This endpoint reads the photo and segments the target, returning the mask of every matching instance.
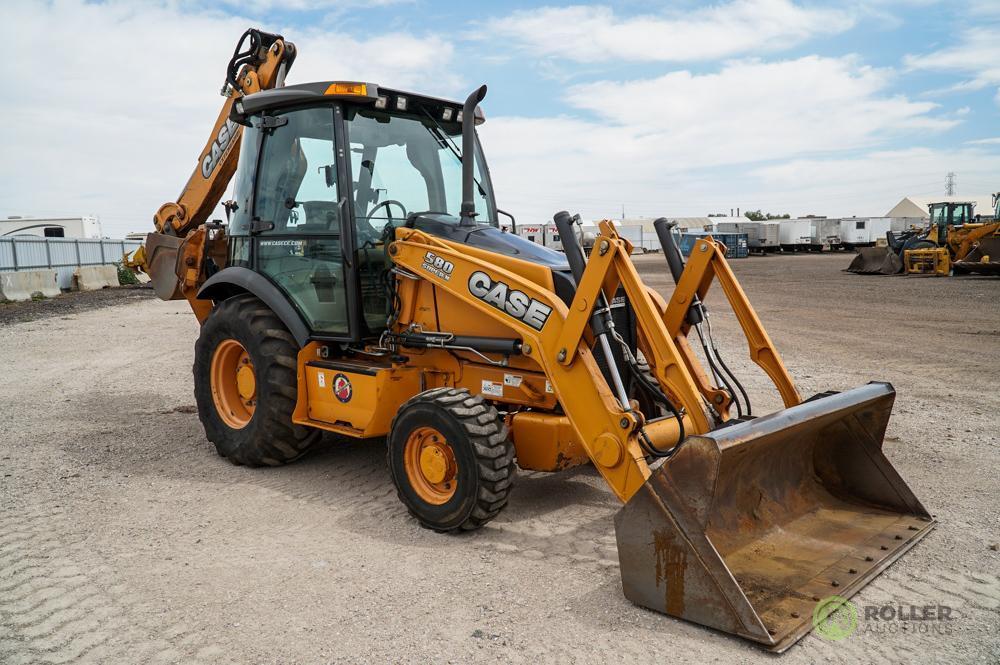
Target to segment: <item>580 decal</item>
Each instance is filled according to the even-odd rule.
[[[454,268],[454,264],[437,255],[430,251],[426,251],[421,268],[426,271],[446,281],[450,280]]]
[[[476,271],[469,277],[468,288],[472,295],[539,331],[542,329],[553,309],[521,291],[513,289],[502,281],[493,279],[483,271]]]

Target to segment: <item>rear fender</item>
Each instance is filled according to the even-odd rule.
[[[251,293],[265,303],[285,325],[301,348],[310,340],[309,328],[299,313],[281,290],[266,278],[258,273],[246,268],[234,266],[225,268],[214,275],[203,284],[197,295],[198,300],[221,301],[243,293]]]

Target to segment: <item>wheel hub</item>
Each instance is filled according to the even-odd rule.
[[[213,401],[220,419],[232,429],[242,429],[251,421],[256,405],[256,379],[254,366],[246,349],[242,344],[234,339],[226,339],[219,343],[212,355],[210,377]]]
[[[447,502],[455,493],[457,486],[456,478],[458,469],[453,450],[443,435],[433,427],[420,427],[412,431],[406,442],[404,455],[406,472],[412,488],[420,498],[429,503],[439,505]]]
[[[238,391],[241,397],[247,401],[252,400],[255,395],[256,387],[255,375],[252,366],[249,366],[249,359],[242,359],[243,364],[237,371],[236,379]]]

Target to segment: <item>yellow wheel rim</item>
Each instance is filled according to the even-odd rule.
[[[254,367],[244,346],[234,339],[226,339],[217,346],[213,354],[210,367],[210,381],[213,400],[218,414],[225,424],[234,429],[242,429],[251,421],[256,405],[256,379]]]
[[[424,426],[412,431],[406,441],[404,451],[404,465],[410,485],[418,496],[426,502],[435,505],[442,505],[453,497],[457,488],[457,475],[458,467],[455,459],[454,452],[444,436],[435,428]]]

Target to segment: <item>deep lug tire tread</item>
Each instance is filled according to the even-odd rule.
[[[196,401],[207,438],[215,445],[219,454],[235,464],[251,466],[278,466],[299,459],[322,436],[319,430],[291,423],[297,397],[297,363],[298,345],[277,316],[256,297],[247,294],[229,298],[218,305],[203,325],[195,347],[194,377]],[[211,358],[217,344],[224,338],[238,339],[247,349],[253,362],[258,385],[258,399],[253,417],[244,429],[234,430],[223,423],[216,413],[209,377]]]
[[[480,396],[471,394],[468,390],[444,387],[428,390],[410,399],[402,405],[394,418],[387,448],[387,463],[400,500],[423,527],[440,532],[454,532],[475,530],[483,526],[498,515],[507,504],[515,472],[515,450],[497,410]],[[474,461],[476,484],[474,501],[469,501],[462,517],[447,524],[436,523],[421,514],[419,505],[415,505],[404,490],[407,478],[394,462],[394,455],[401,455],[407,432],[397,432],[396,425],[413,406],[430,405],[445,419],[449,419],[458,426],[467,441],[448,442],[454,446],[467,445]],[[468,491],[460,486],[458,492]]]

